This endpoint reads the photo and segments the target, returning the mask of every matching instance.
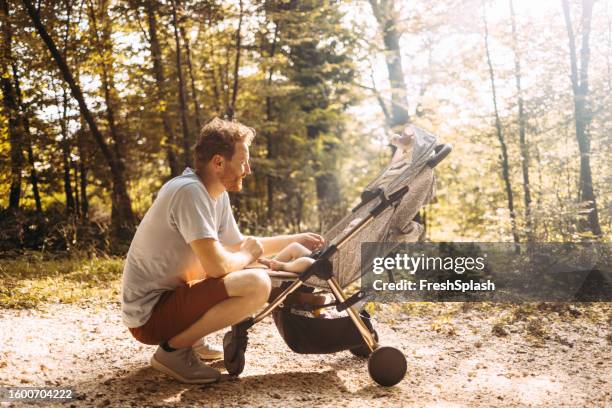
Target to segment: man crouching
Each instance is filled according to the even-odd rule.
[[[203,127],[194,149],[194,170],[187,168],[183,173],[164,184],[138,227],[127,255],[122,278],[122,314],[124,323],[135,338],[144,344],[159,345],[151,360],[152,367],[186,383],[208,383],[218,381],[221,373],[199,361],[194,346],[202,346],[203,338],[207,335],[241,321],[261,308],[268,299],[271,285],[269,277],[264,269],[245,269],[260,257],[275,254],[295,241],[314,251],[323,244],[323,238],[316,234],[308,233],[261,238],[245,237],[240,233],[233,215],[227,191],[241,191],[243,178],[251,173],[249,162],[249,147],[255,135],[254,130],[237,122],[230,122],[215,118]]]

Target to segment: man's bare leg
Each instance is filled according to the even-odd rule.
[[[167,343],[173,348],[181,348],[190,347],[199,339],[209,334],[239,322],[258,311],[268,300],[271,287],[270,279],[265,270],[250,269],[231,273],[223,278],[229,298],[212,307],[198,320],[187,329],[170,339]]]

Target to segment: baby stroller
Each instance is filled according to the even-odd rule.
[[[247,333],[249,328],[271,314],[279,332],[289,347],[295,352],[305,354],[321,354],[349,350],[355,355],[368,358],[368,371],[374,381],[383,386],[391,386],[400,382],[406,373],[407,363],[404,354],[397,348],[379,345],[378,336],[366,311],[356,309],[367,299],[367,293],[361,290],[348,297],[344,290],[352,283],[359,279],[366,270],[362,270],[361,242],[417,242],[421,237],[424,228],[415,220],[420,208],[432,199],[434,187],[433,168],[451,152],[451,146],[437,143],[437,138],[423,130],[411,125],[403,133],[411,138],[410,151],[400,143],[390,164],[365,189],[361,195],[361,202],[343,219],[325,234],[327,246],[310,256],[316,260],[310,267],[300,274],[278,271],[269,271],[271,278],[282,280],[276,295],[272,295],[267,307],[257,315],[233,326],[223,339],[225,367],[230,375],[237,376],[243,371],[248,340]],[[327,318],[300,312],[315,311],[332,307],[348,315],[343,317]],[[336,301],[320,305],[321,294],[330,292]]]

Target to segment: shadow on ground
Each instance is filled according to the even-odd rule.
[[[132,405],[160,406],[179,404],[201,404],[205,406],[257,405],[257,401],[261,401],[261,405],[267,406],[291,402],[298,403],[310,402],[316,405],[318,401],[328,399],[333,395],[344,394],[347,402],[353,399],[368,396],[381,388],[374,385],[351,392],[346,388],[335,369],[316,372],[295,372],[263,374],[234,378],[224,373],[219,383],[207,385],[190,385],[179,383],[150,367],[151,366],[137,368],[120,376],[103,381],[92,378],[74,385],[81,402],[103,406]],[[219,368],[222,363],[211,364]]]

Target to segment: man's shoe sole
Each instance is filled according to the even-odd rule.
[[[150,363],[153,368],[166,374],[181,382],[191,384],[207,384],[216,382],[219,380],[220,376],[216,378],[212,379],[203,379],[205,378],[197,379],[188,379],[175,372],[159,362],[152,355]]]
[[[212,354],[207,354],[201,353],[196,349],[194,349],[194,350],[199,357],[205,360],[220,360],[224,358],[223,352]]]

